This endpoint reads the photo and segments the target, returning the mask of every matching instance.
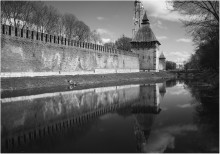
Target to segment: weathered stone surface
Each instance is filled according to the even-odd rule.
[[[132,69],[139,70],[139,64],[138,57],[134,56],[115,53],[106,52],[98,51],[91,49],[81,48],[73,46],[66,46],[58,44],[46,43],[46,42],[29,39],[17,37],[13,37],[6,35],[2,35],[1,42],[2,43],[1,50],[1,72],[10,72],[8,73],[17,72],[64,72],[87,71],[94,71],[97,69],[106,69],[106,73],[110,69]]]

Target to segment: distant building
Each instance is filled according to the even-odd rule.
[[[132,40],[131,44],[132,48],[131,46],[132,53],[133,52],[139,55],[140,70],[145,71],[154,71],[158,72],[159,70],[159,54],[158,56],[160,42],[157,40],[150,26],[150,24],[146,14],[146,11],[145,13],[142,20],[141,27],[140,27]]]
[[[159,57],[159,70],[166,70],[166,59],[163,53],[163,51]]]

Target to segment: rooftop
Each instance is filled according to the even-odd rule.
[[[142,25],[137,32],[132,40],[132,42],[157,42],[160,46],[160,42],[157,39],[152,30],[150,26],[150,24],[146,14],[146,11],[143,17],[141,25],[142,23]]]

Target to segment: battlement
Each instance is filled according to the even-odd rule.
[[[59,36],[43,33],[37,31],[33,31],[26,29],[22,29],[17,27],[6,25],[1,25],[2,29],[2,35],[5,35],[13,37],[18,37],[28,39],[30,39],[34,41],[39,41],[45,43],[54,44],[64,46],[70,46],[87,49],[94,50],[98,52],[113,54],[117,54],[126,55],[137,57],[137,54],[133,53],[128,53],[127,51],[119,50],[115,48],[111,48],[96,44],[86,42],[82,42],[68,39],[61,36]]]

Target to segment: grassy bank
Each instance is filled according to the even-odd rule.
[[[112,74],[108,74],[90,75],[86,75],[64,76],[58,76],[36,77],[30,77],[8,78],[2,78],[1,81],[1,90],[4,91],[11,91],[28,89],[43,88],[66,86],[74,85],[74,87],[89,87],[97,85],[104,85],[108,84],[109,85],[126,84],[143,81],[150,82],[158,82],[160,81],[169,79],[174,77],[174,75],[164,72],[139,72],[138,73],[134,73]]]

